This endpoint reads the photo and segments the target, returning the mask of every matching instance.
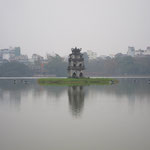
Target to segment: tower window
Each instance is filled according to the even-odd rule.
[[[81,65],[83,64],[79,64],[79,67],[83,66]]]

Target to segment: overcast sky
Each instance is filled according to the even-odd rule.
[[[135,46],[137,49],[140,48],[144,49],[148,46],[150,46],[150,0],[0,0],[0,48],[7,48],[10,46],[20,46],[22,49],[22,53],[31,55],[33,53],[37,53],[45,56],[46,53],[50,53],[54,52],[63,55],[70,53],[70,49],[75,46],[79,47],[83,49],[83,51],[90,50],[97,52],[100,55],[105,55],[114,54],[120,52],[125,53],[128,46]]]

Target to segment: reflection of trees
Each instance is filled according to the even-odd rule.
[[[21,80],[16,80],[16,84],[14,84],[14,80],[0,80],[0,104],[2,105],[6,105],[10,107],[20,108],[21,102],[21,100],[23,100],[29,97],[31,100],[36,101],[41,101],[44,97],[49,104],[50,101],[57,102],[62,99],[65,95],[66,94],[66,90],[68,90],[68,95],[69,103],[71,111],[74,116],[79,116],[81,113],[83,109],[85,96],[93,101],[93,96],[95,96],[99,97],[102,95],[115,96],[118,101],[120,102],[125,98],[127,98],[130,106],[134,106],[136,101],[140,101],[142,103],[144,99],[148,101],[150,103],[149,99],[150,95],[150,84],[148,84],[148,79],[119,79],[120,81],[118,84],[108,85],[97,86],[95,85],[87,87],[78,86],[68,87],[69,88],[62,86],[40,86],[37,82],[36,80],[27,80],[27,83]]]
[[[26,92],[28,90],[27,85],[28,84],[25,84],[21,81],[23,80],[15,80],[15,83],[14,80],[0,80],[0,103],[3,104],[9,105],[11,108],[12,106],[18,109],[21,103],[21,98],[22,92]],[[27,96],[27,92],[25,95]]]
[[[41,98],[41,100],[43,96],[46,95],[48,100],[59,99],[66,89],[65,87],[53,86],[40,86],[37,82],[37,80],[31,79],[14,79],[16,80],[10,79],[9,79],[0,80],[0,104],[4,104],[11,107],[19,108],[21,103],[21,99],[25,98],[23,97],[28,97],[28,95],[33,95],[35,101]]]
[[[148,84],[148,79],[136,79],[132,78],[134,79],[119,79],[118,78],[119,82],[120,83],[109,86],[108,85],[104,86],[93,86],[92,90],[97,91],[107,92],[107,94],[115,94],[115,95],[120,97],[125,96],[130,96],[135,95],[143,97],[146,95],[150,95],[150,91],[149,93],[150,88],[150,84]]]
[[[66,89],[65,87],[61,86],[42,86],[38,84],[33,84],[35,85],[31,85],[33,86],[32,89],[31,89],[35,99],[37,98],[38,100],[41,96],[41,98],[45,95],[46,95],[48,100],[53,99],[53,98],[57,99],[61,98],[61,96],[64,92]]]
[[[148,99],[149,96],[150,98],[150,84],[148,84],[148,80],[150,79],[144,79],[136,78],[138,79],[130,78],[132,79],[125,78],[123,79],[118,79],[120,83],[112,85],[98,86],[91,86],[90,88],[90,92],[91,90],[93,94],[101,93],[105,94],[112,95],[116,96],[119,101],[121,102],[125,96],[128,99],[129,105],[133,105],[135,104],[135,100],[138,100],[142,102],[143,99]]]
[[[85,95],[84,90],[82,86],[71,86],[73,87],[68,87],[68,92],[69,104],[73,115],[75,116],[79,116],[81,113],[83,109],[84,103],[84,97]]]

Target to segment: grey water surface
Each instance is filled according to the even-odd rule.
[[[71,87],[61,86],[44,86],[38,85],[36,79],[1,79],[0,82],[0,150],[150,150],[150,78],[125,78],[123,79],[119,78],[119,83],[111,85],[89,86],[75,86]]]

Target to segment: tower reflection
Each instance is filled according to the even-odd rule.
[[[84,103],[84,99],[85,95],[84,88],[83,86],[71,86],[73,87],[68,87],[68,94],[69,104],[72,115],[76,117],[80,116],[83,109]]]

